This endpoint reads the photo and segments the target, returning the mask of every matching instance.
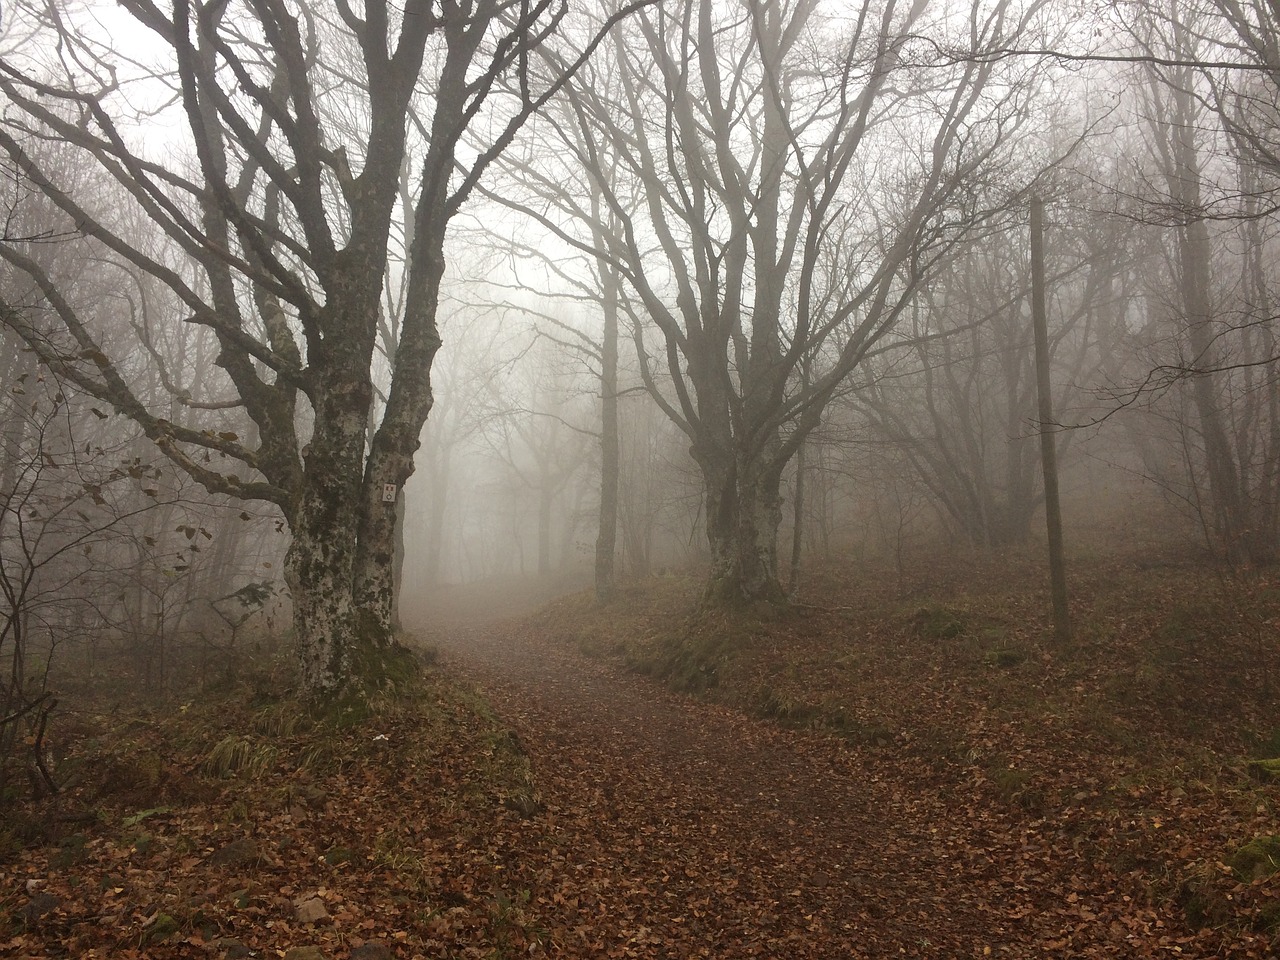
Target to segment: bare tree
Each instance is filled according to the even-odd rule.
[[[908,339],[866,366],[867,384],[853,395],[883,438],[901,446],[904,456],[949,517],[969,542],[994,549],[1025,542],[1043,498],[1035,441],[1038,429],[1029,299],[1029,269],[1024,229],[1014,222],[970,244],[940,269],[912,307]],[[1052,352],[1056,373],[1055,407],[1079,418],[1096,381],[1095,372],[1102,361],[1097,330],[1112,328],[1123,305],[1115,285],[1128,251],[1125,225],[1097,214],[1062,207],[1055,221],[1048,280],[1052,299]],[[1059,439],[1064,453],[1075,435],[1067,430]]]
[[[913,38],[960,21],[925,4],[869,3],[848,18],[818,0],[778,3],[689,0],[646,13],[616,35],[609,62],[573,83],[559,141],[603,193],[614,224],[603,237],[581,227],[592,216],[583,191],[565,184],[565,167],[528,158],[516,172],[539,201],[521,207],[584,252],[610,260],[625,283],[624,299],[645,384],[658,404],[686,435],[704,482],[704,527],[712,559],[706,597],[715,602],[782,599],[777,553],[782,473],[831,400],[873,347],[891,332],[936,258],[1011,196],[995,186],[1011,137],[1028,119],[1024,70],[1014,70],[999,88],[987,86],[994,74],[990,60],[934,57]],[[1039,8],[1002,3],[969,7],[962,26],[974,49],[1008,45]]]
[[[1220,9],[1211,5],[1209,14],[1175,2],[1165,7],[1145,7],[1133,27],[1141,51],[1165,53],[1172,63],[1146,62],[1139,104],[1153,163],[1140,200],[1143,221],[1172,240],[1167,256],[1153,259],[1148,275],[1150,326],[1164,331],[1157,363],[1134,393],[1173,394],[1174,405],[1185,396],[1191,417],[1178,425],[1187,500],[1198,510],[1210,540],[1230,562],[1265,563],[1275,560],[1280,504],[1280,390],[1271,269],[1265,252],[1272,248],[1274,168],[1270,166],[1265,138],[1256,127],[1262,86],[1252,80],[1239,88],[1252,91],[1247,101],[1226,94],[1220,69],[1207,63],[1225,41]],[[1232,48],[1250,50],[1266,64],[1267,45],[1239,19],[1261,13],[1244,7],[1227,10],[1226,21],[1245,43],[1228,42]]]
[[[91,309],[14,244],[0,242],[0,256],[33,278],[42,315],[8,309],[7,321],[50,368],[134,421],[170,459],[212,492],[274,504],[292,531],[286,574],[293,600],[302,683],[312,697],[379,681],[395,650],[392,638],[395,501],[412,468],[420,431],[431,407],[430,368],[439,344],[436,315],[448,224],[493,159],[585,56],[565,52],[565,69],[536,90],[526,69],[531,53],[553,39],[566,10],[563,0],[431,0],[293,3],[288,0],[178,0],[169,8],[147,0],[119,1],[165,56],[151,82],[168,79],[180,126],[176,147],[188,144],[196,163],[188,172],[134,144],[148,128],[131,126],[128,80],[139,72],[127,52],[104,47],[52,3],[15,3],[8,16],[25,17],[38,41],[0,58],[0,87],[8,101],[0,145],[31,189],[50,199],[61,215],[56,229],[81,233],[106,257],[162,281],[183,307],[169,322],[199,325],[211,333],[222,377],[213,387],[242,407],[252,429],[211,431],[191,425],[181,394],[176,418],[145,403],[122,370],[128,346],[103,343]],[[65,140],[123,187],[130,215],[150,231],[142,240],[124,229],[119,214],[42,164],[33,143]],[[385,276],[395,269],[409,276],[384,406],[374,405],[375,357]],[[416,165],[412,240],[402,262],[391,262],[388,245],[411,139],[405,119],[415,102],[426,122]],[[508,73],[522,77],[515,97],[495,96],[495,79]],[[480,151],[458,151],[464,136],[479,125],[485,130]]]

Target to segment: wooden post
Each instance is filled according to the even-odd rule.
[[[1056,639],[1063,644],[1071,639],[1064,555],[1051,390],[1045,278],[1043,226],[1043,201],[1033,197],[1030,208],[1031,264],[1032,268],[1032,318],[1034,331],[1040,441],[1044,488],[1054,629]]]

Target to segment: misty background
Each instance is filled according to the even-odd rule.
[[[436,318],[442,344],[429,370],[433,402],[400,504],[401,614],[409,625],[429,623],[450,588],[489,583],[485,612],[499,612],[523,583],[534,597],[589,587],[598,573],[603,488],[616,481],[612,577],[625,580],[707,569],[718,549],[706,525],[721,503],[706,450],[720,417],[742,463],[765,464],[757,501],[778,540],[759,549],[784,589],[801,598],[810,564],[875,559],[901,571],[914,555],[1030,549],[1043,539],[1040,429],[1056,432],[1068,543],[1086,563],[1091,550],[1134,551],[1153,562],[1272,563],[1280,498],[1280,388],[1276,376],[1276,88],[1262,5],[993,3],[930,5],[710,2],[643,10],[618,24],[573,80],[517,131],[452,219]],[[90,320],[96,346],[77,361],[115,370],[152,415],[212,441],[189,457],[219,470],[258,436],[223,367],[225,349],[166,283],[79,226],[42,185],[45,176],[74,189],[88,213],[197,288],[204,282],[177,237],[149,226],[127,184],[59,128],[34,83],[74,77],[110,113],[136,157],[183,178],[198,177],[167,48],[105,4],[9,4],[3,22],[7,118],[3,300],[31,324],[3,331],[3,522],[9,639],[135,661],[163,688],[171,645],[195,643],[202,663],[222,660],[243,641],[249,618],[277,636],[288,630],[287,523],[271,503],[203,486],[115,409],[37,359],[29,338],[56,325],[55,293]],[[406,298],[417,165],[429,143],[430,76],[406,154],[381,296],[370,439],[385,401]],[[326,129],[367,131],[364,93],[342,70],[349,53],[340,17],[298,14],[317,39]],[[1033,197],[1046,203],[1046,264],[1054,424],[1037,419],[1027,214]],[[458,171],[489,148],[503,109],[487,102],[458,144]],[[600,24],[605,8],[573,10],[560,32],[578,43]],[[706,354],[697,338],[733,312],[737,326]],[[520,79],[500,75],[496,87],[518,100]],[[234,475],[241,489],[261,479],[250,468]]]

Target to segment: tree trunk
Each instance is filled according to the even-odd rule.
[[[633,579],[643,579],[649,577],[652,571],[651,557],[652,527],[645,521],[650,511],[638,509],[635,504],[636,494],[632,491],[621,514],[620,521],[629,576]]]
[[[332,512],[324,500],[311,496],[299,507],[298,518],[286,558],[286,579],[293,599],[293,615],[302,687],[312,695],[321,696],[338,692],[348,676],[353,630],[353,614],[351,572],[354,542],[354,519],[348,510],[344,529],[327,517]]]
[[[802,442],[797,451],[796,460],[796,473],[793,512],[793,532],[788,585],[789,594],[794,597],[796,593],[803,550],[803,532],[804,522],[806,454],[807,442]]]
[[[595,548],[595,593],[598,602],[607,603],[614,596],[616,542],[617,538],[620,460],[618,393],[618,285],[612,268],[602,263],[601,271],[604,288],[604,323],[601,350],[601,469],[598,533]]]
[[[550,480],[544,473],[538,492],[537,537],[537,573],[540,578],[545,578],[551,571],[550,557],[551,553],[551,519],[555,493]]]
[[[366,378],[348,376],[347,389],[338,389],[334,372],[330,390],[316,411],[316,421],[306,462],[302,489],[291,525],[292,539],[286,559],[286,578],[293,598],[294,620],[303,688],[315,698],[336,694],[349,678],[357,636],[355,619],[354,580],[362,490],[360,481],[371,387]],[[385,643],[390,637],[389,622],[386,637],[374,639]]]
[[[399,632],[402,628],[400,599],[403,591],[403,573],[406,550],[405,543],[405,528],[407,505],[405,487],[401,486],[397,492],[395,510],[393,560],[393,591],[392,626],[394,631]]]
[[[1188,220],[1177,228],[1177,243],[1181,305],[1191,354],[1191,389],[1202,437],[1212,510],[1229,563],[1244,559],[1249,525],[1236,458],[1222,407],[1220,376],[1213,371],[1218,365],[1217,334],[1211,301],[1211,278],[1212,247],[1201,209],[1200,182],[1201,168],[1192,132],[1179,128],[1174,146],[1177,170],[1174,188],[1183,210],[1191,212]]]
[[[727,459],[718,460],[705,458],[701,460],[706,490],[706,529],[711,557],[709,577],[704,597],[709,604],[731,606],[761,601],[783,604],[786,598],[778,576],[777,551],[778,532],[782,517],[779,468],[748,465],[744,468]]]
[[[1061,644],[1070,641],[1071,632],[1065,566],[1062,523],[1058,491],[1058,469],[1054,434],[1047,315],[1047,299],[1043,234],[1043,203],[1038,197],[1031,200],[1032,313],[1035,344],[1038,415],[1041,445],[1051,588],[1052,611],[1056,638]]]

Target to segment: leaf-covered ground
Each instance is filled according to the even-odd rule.
[[[95,742],[93,723],[74,738],[84,781],[57,804],[12,806],[0,876],[0,955],[24,957],[502,957],[1274,957],[1280,944],[1280,878],[1269,869],[1280,788],[1250,776],[1249,758],[1280,753],[1278,594],[1272,581],[1214,579],[1183,568],[1146,569],[1112,560],[1075,575],[1077,639],[1064,649],[1050,643],[1036,581],[1019,564],[918,570],[912,579],[850,566],[814,572],[796,609],[710,616],[693,613],[696,585],[676,578],[647,583],[602,612],[585,596],[568,598],[527,619],[449,628],[435,635],[447,675],[463,675],[484,697],[435,673],[424,690],[345,732],[318,728],[269,694],[208,696],[176,715],[154,714]]]

